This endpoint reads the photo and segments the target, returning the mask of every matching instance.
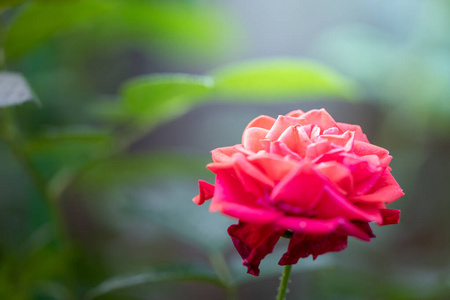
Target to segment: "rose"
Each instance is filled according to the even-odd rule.
[[[386,209],[386,205],[405,195],[391,174],[389,164],[392,158],[387,150],[369,143],[360,126],[337,122],[323,109],[304,113],[298,109],[276,119],[266,116],[260,116],[251,121],[244,130],[241,144],[212,150],[213,163],[208,164],[207,168],[216,174],[215,186],[199,180],[199,195],[192,200],[199,205],[212,198],[210,209],[238,219],[239,223],[229,227],[228,232],[234,244],[250,274],[259,275],[259,265],[261,260],[270,253],[281,236],[288,234],[292,236],[287,251],[279,262],[280,266],[295,264],[301,258],[312,255],[314,259],[319,255],[333,251],[340,251],[346,248],[348,235],[367,241],[374,237],[368,222],[376,222],[380,225],[395,224],[399,222],[400,210]]]

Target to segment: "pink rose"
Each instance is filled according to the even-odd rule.
[[[336,122],[325,109],[303,112],[298,109],[276,119],[268,116],[260,116],[250,122],[244,130],[241,144],[212,150],[212,162],[206,167],[216,174],[215,186],[199,180],[199,195],[192,200],[199,205],[211,198],[210,212],[219,211],[224,214],[239,219],[239,224],[229,226],[228,232],[249,273],[258,276],[260,260],[272,251],[282,234],[292,234],[287,251],[279,262],[280,266],[295,264],[301,258],[312,255],[314,259],[319,255],[333,251],[340,251],[346,248],[348,235],[367,241],[374,237],[368,222],[375,222],[379,225],[398,224],[401,211],[385,207],[405,194],[391,174],[389,164],[392,158],[387,150],[371,144],[359,126]]]

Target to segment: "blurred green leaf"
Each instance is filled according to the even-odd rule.
[[[124,100],[122,104],[124,113],[129,115],[136,123],[157,124],[174,118],[188,111],[195,105],[202,101],[210,93],[213,86],[213,81],[210,77],[179,74],[171,75],[158,75],[139,78],[131,81],[124,85],[122,89],[122,93]]]
[[[157,48],[165,48],[165,54],[172,52],[179,55],[178,47],[183,46],[183,56],[188,52],[198,52],[193,54],[204,53],[204,55],[211,54],[207,52],[219,51],[224,48],[225,37],[230,30],[234,33],[238,30],[233,30],[233,26],[229,24],[225,18],[223,9],[219,11],[217,7],[213,5],[205,3],[198,5],[194,3],[188,3],[181,1],[152,1],[130,0],[115,1],[115,6],[114,14],[100,24],[99,29],[102,37],[111,37],[113,31],[115,35],[123,35],[123,39],[134,38],[150,41],[152,49]]]
[[[103,15],[107,15],[112,11],[111,3],[105,1],[87,0],[67,0],[63,1],[49,0],[37,0],[29,3],[19,15],[12,25],[7,36],[5,49],[7,58],[15,58],[22,55],[35,46],[49,38],[54,36],[62,32],[76,28],[88,28],[92,25],[92,21],[96,18]]]
[[[229,30],[222,15],[217,8],[211,5],[190,5],[182,3],[130,0],[105,1],[97,0],[35,0],[28,4],[12,24],[6,42],[6,54],[9,59],[18,58],[37,45],[55,36],[66,35],[72,32],[83,31],[83,36],[94,45],[113,43],[129,39],[149,42],[154,46],[160,47],[174,51],[174,46],[183,45],[184,51],[203,51],[221,48],[225,33]]]
[[[111,147],[114,139],[108,131],[85,127],[68,127],[52,130],[48,130],[42,134],[32,139],[27,142],[26,150],[29,154],[39,170],[46,178],[50,178],[58,171],[64,169],[74,169],[79,168],[93,159],[100,153]]]
[[[196,174],[202,175],[206,173],[205,165],[209,162],[209,158],[183,155],[178,153],[162,152],[156,152],[138,155],[118,157],[100,162],[95,166],[89,169],[81,178],[81,182],[85,188],[112,187],[119,184],[138,182],[140,178],[144,183],[150,177],[170,176],[175,177]]]
[[[218,277],[208,268],[195,265],[181,264],[173,265],[150,269],[136,274],[115,277],[104,282],[89,292],[86,297],[88,299],[93,299],[105,294],[113,292],[121,289],[132,288],[144,284],[155,283],[167,281],[199,281],[206,282],[220,286],[223,286]]]
[[[312,97],[326,96],[333,97],[354,98],[355,94],[354,86],[349,81],[325,66],[311,61],[285,58],[276,58],[263,60],[239,63],[219,69],[213,72],[211,76],[215,79],[216,85],[216,90],[220,96],[227,98],[235,98],[237,102],[243,98],[254,98],[258,100],[280,98],[287,98]]]
[[[2,0],[2,2],[0,2],[0,12],[4,9],[13,6],[18,5],[25,2],[27,0]]]
[[[21,75],[17,73],[9,72],[0,72],[0,107],[16,105],[35,99],[34,95],[25,78]]]

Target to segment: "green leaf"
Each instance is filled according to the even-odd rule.
[[[149,153],[141,155],[118,157],[100,162],[97,165],[86,172],[81,179],[84,188],[93,188],[104,187],[109,188],[116,185],[139,182],[140,178],[144,183],[151,177],[171,176],[172,177],[194,175],[192,174],[208,175],[205,166],[210,160],[208,157],[198,157],[191,155],[190,156],[168,152],[163,153],[159,152],[155,153]]]
[[[90,24],[96,17],[109,14],[112,5],[106,1],[84,0],[44,1],[37,0],[30,2],[13,23],[10,29],[6,41],[5,49],[7,58],[16,58],[22,55],[35,46],[49,38],[66,31],[76,28],[88,28]]]
[[[226,35],[230,30],[230,25],[226,23],[222,12],[213,5],[194,5],[183,3],[174,3],[168,1],[117,0],[113,1],[93,0],[34,0],[26,6],[22,12],[12,24],[6,42],[6,55],[8,59],[18,58],[36,46],[45,41],[56,36],[66,36],[72,33],[82,31],[82,35],[72,35],[71,39],[81,39],[82,44],[94,46],[115,44],[119,41],[136,45],[149,45],[154,50],[164,50],[164,54],[170,53],[179,56],[181,46],[184,55],[188,52],[197,56],[199,51],[203,56],[223,50]]]
[[[158,75],[139,78],[131,81],[124,85],[122,89],[122,95],[124,99],[122,106],[124,113],[133,118],[136,123],[141,124],[157,124],[174,118],[188,111],[195,105],[201,102],[211,92],[214,82],[210,77],[181,74],[173,74],[169,75]]]
[[[0,12],[4,9],[10,7],[18,5],[26,1],[27,0],[2,0],[2,2],[0,4]]]
[[[188,265],[178,264],[177,265],[173,265],[149,269],[140,273],[115,277],[105,281],[88,293],[85,299],[93,299],[105,294],[107,294],[118,290],[135,287],[144,284],[155,283],[167,281],[201,281],[224,287],[223,285],[215,274],[210,269],[192,264]]]
[[[50,178],[63,169],[76,169],[81,167],[93,159],[100,153],[111,147],[113,141],[112,137],[108,131],[85,127],[68,127],[53,130],[49,130],[27,142],[26,149],[38,169],[46,178]]]
[[[294,98],[297,100],[301,97],[335,97],[351,99],[355,97],[355,89],[351,82],[325,66],[315,62],[304,60],[284,58],[270,59],[246,62],[236,64],[222,68],[213,72],[211,76],[215,79],[216,85],[216,90],[220,96],[227,98],[234,98],[237,102],[243,98],[252,98],[260,100],[278,98]]]
[[[20,104],[35,99],[34,95],[25,78],[21,75],[17,73],[9,72],[0,72],[0,107],[11,106]]]

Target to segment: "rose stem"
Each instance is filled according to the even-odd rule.
[[[291,271],[292,265],[286,265],[283,270],[282,275],[280,282],[280,284],[278,290],[277,300],[284,300],[287,292],[287,288]]]

